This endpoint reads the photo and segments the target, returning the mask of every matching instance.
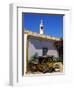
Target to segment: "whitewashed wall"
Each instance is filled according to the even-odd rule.
[[[54,41],[50,41],[42,40],[42,41],[38,39],[34,38],[29,38],[29,42],[28,55],[28,59],[29,59],[36,53],[38,53],[39,56],[42,56],[42,51],[43,47],[49,48],[48,49],[47,55],[52,55],[56,57],[58,57],[58,52],[54,45]]]

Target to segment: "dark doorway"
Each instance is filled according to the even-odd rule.
[[[47,55],[48,49],[49,48],[44,47],[43,50],[43,56]]]

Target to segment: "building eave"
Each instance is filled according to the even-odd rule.
[[[26,31],[23,33],[28,35],[26,36],[30,36],[39,38],[47,40],[58,41],[60,41],[60,38],[53,37],[42,34],[39,34],[35,32]]]

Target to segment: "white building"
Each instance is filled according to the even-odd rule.
[[[60,41],[60,39],[58,38],[53,37],[45,35],[44,33],[44,29],[43,22],[41,19],[40,28],[40,33],[38,33],[27,31],[24,32],[24,58],[27,63],[28,63],[28,62],[35,53],[39,54],[38,55],[38,56],[42,56],[45,55],[59,57],[58,51],[57,50],[54,44],[56,41]]]

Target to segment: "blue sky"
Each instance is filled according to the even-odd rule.
[[[44,26],[44,31],[46,35],[48,35],[60,38],[63,37],[63,15],[56,15],[42,14],[29,13],[25,13],[24,15],[23,13],[23,28],[29,30],[33,31],[31,32],[35,32],[39,33],[40,26],[40,22],[42,18]]]

